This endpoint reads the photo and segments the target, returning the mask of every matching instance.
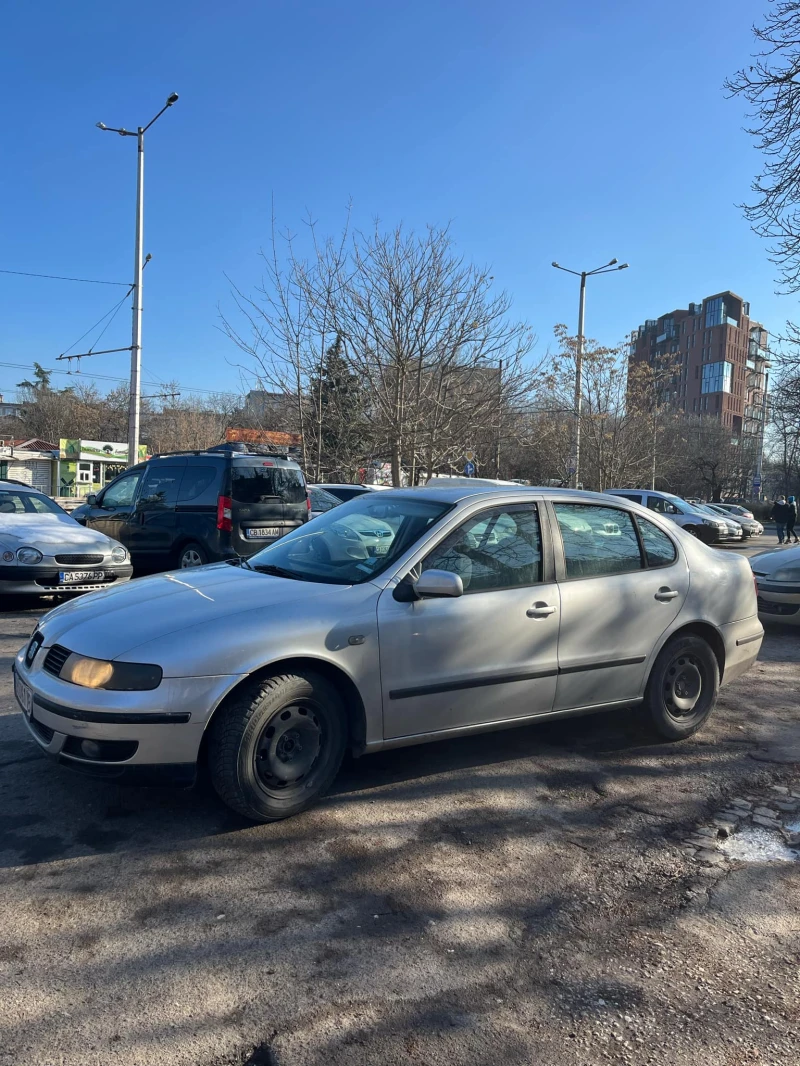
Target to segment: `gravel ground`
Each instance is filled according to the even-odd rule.
[[[716,712],[701,735],[680,745],[651,744],[632,715],[609,714],[379,755],[347,765],[325,804],[287,823],[253,828],[224,811],[209,791],[131,790],[78,777],[45,761],[29,739],[13,703],[9,660],[33,628],[37,610],[5,610],[0,616],[0,1063],[30,1066],[375,1066],[496,1063],[506,1066],[593,1066],[597,1063],[734,1066],[799,1062],[800,862],[703,864],[683,850],[681,840],[735,798],[800,787],[800,630],[771,628],[754,671],[724,692]]]

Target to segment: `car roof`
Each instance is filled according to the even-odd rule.
[[[11,479],[2,479],[0,482],[0,488],[7,486],[10,486],[17,490],[22,489],[32,494],[43,495],[41,491],[26,483]]]
[[[528,495],[541,496],[557,501],[572,502],[601,503],[611,507],[611,502],[605,493],[559,488],[548,486],[523,486],[510,484],[501,486],[487,485],[441,487],[429,485],[417,488],[400,488],[388,490],[381,494],[381,498],[397,497],[422,498],[444,503],[453,504],[469,499],[485,499],[488,503],[493,499],[506,499],[510,496],[523,498]]]

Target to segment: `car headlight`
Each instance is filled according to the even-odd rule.
[[[86,688],[122,691],[132,691],[151,690],[157,688],[162,679],[163,673],[162,668],[156,665],[106,661],[71,653],[64,663],[59,675],[61,679]]]
[[[122,545],[117,545],[112,549],[111,556],[112,562],[119,563],[125,562],[128,556],[127,550]]]
[[[778,581],[800,581],[800,567],[788,567],[779,569],[772,574],[770,579]]]
[[[716,521],[712,519],[708,518],[703,518],[703,524],[705,524],[716,529],[724,529],[726,528]]]
[[[41,552],[34,548],[29,546],[21,547],[17,552],[17,560],[21,563],[30,564],[34,564],[38,563],[42,560],[43,556]]]

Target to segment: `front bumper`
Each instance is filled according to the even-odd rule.
[[[133,574],[133,566],[129,563],[122,565],[100,564],[95,566],[79,567],[59,566],[51,562],[28,566],[15,565],[7,566],[0,566],[0,594],[19,595],[45,595],[88,592],[106,589],[130,580]],[[59,583],[59,572],[80,569],[101,569],[111,577],[103,582],[81,585]]]
[[[133,781],[178,781],[189,784],[193,780],[204,731],[214,708],[238,678],[227,676],[164,678],[158,689],[142,692],[123,692],[85,689],[54,677],[42,669],[47,649],[38,651],[31,668],[25,667],[24,648],[15,659],[13,671],[33,693],[31,713],[22,712],[29,733],[43,751],[61,763],[94,776],[121,778]],[[97,741],[86,750],[83,741]]]
[[[766,621],[800,625],[800,585],[787,582],[770,582],[768,578],[757,577],[758,603],[759,617]]]

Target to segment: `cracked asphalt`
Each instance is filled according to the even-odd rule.
[[[800,863],[700,865],[681,850],[680,840],[734,797],[800,785],[800,631],[770,627],[756,668],[724,692],[714,715],[699,736],[678,745],[651,743],[632,712],[601,715],[377,755],[347,764],[325,803],[290,822],[254,828],[226,812],[206,787],[191,792],[129,789],[81,778],[46,761],[29,739],[13,701],[9,663],[43,608],[0,610],[0,1063],[23,1066],[380,1066],[484,1063],[591,1066],[597,1063],[733,1066],[800,1062],[798,963],[800,956]]]

